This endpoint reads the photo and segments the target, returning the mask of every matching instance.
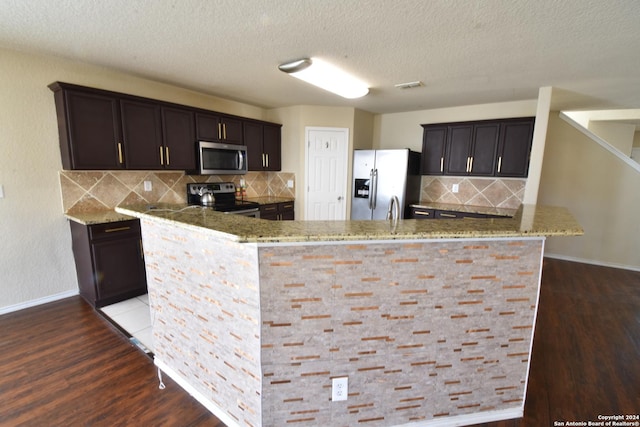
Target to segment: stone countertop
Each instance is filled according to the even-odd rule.
[[[64,214],[67,219],[85,225],[90,225],[115,222],[136,219],[135,217],[117,212],[111,208],[102,210],[75,212],[67,212]],[[261,205],[280,203],[293,202],[296,200],[291,197],[269,196],[247,198],[244,200],[255,202]],[[185,206],[184,204],[180,209]]]
[[[524,205],[519,208],[513,218],[416,220],[410,219],[396,221],[271,221],[221,213],[197,206],[159,204],[151,206],[139,204],[116,207],[116,211],[122,214],[146,219],[150,219],[225,237],[237,242],[249,243],[306,242],[340,241],[391,240],[469,238],[506,238],[554,236],[576,236],[584,233],[582,228],[566,208],[530,205]]]
[[[101,210],[82,212],[74,212],[72,213],[68,212],[64,214],[67,219],[85,225],[90,225],[107,223],[130,220],[137,219],[133,216],[124,214],[111,209],[104,209],[106,210]]]
[[[446,211],[451,211],[469,213],[473,213],[504,216],[507,217],[512,217],[517,213],[517,209],[502,208],[481,206],[454,204],[434,202],[421,202],[409,205],[412,207],[441,210]]]

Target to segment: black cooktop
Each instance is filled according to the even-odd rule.
[[[215,201],[214,205],[209,207],[214,210],[222,212],[231,212],[249,209],[255,209],[259,208],[259,203],[242,200],[236,200],[235,195],[235,185],[230,182],[223,183],[187,183],[187,203],[190,205],[201,205],[201,196],[208,193],[213,194]]]

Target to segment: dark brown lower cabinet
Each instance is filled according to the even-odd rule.
[[[295,220],[294,202],[281,202],[283,203],[264,204],[260,206],[260,218],[268,220]]]
[[[412,206],[409,210],[408,219],[451,219],[474,218],[510,218],[507,216],[497,215],[469,212],[451,211]]]
[[[71,221],[70,225],[72,234],[72,242],[80,294],[87,302],[96,307],[101,307],[141,295],[147,292],[146,276],[139,220],[133,220],[99,224],[86,225]]]

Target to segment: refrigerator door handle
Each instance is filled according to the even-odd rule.
[[[376,209],[377,203],[377,194],[378,174],[378,170],[373,168],[372,173],[372,190],[370,200],[370,205],[371,209]]]

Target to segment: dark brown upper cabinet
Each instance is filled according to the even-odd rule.
[[[242,120],[235,118],[221,115],[202,113],[197,113],[196,117],[197,139],[203,141],[224,142],[224,143],[244,145],[243,136],[243,124]]]
[[[531,146],[534,118],[492,120],[423,125],[422,175],[482,176],[527,177],[529,154]]]
[[[53,90],[57,114],[60,146],[63,168],[69,170],[110,170],[124,168],[124,156],[122,140],[122,130],[119,117],[119,102],[117,98],[101,94],[79,91],[71,89],[65,90],[58,84],[53,84],[49,87]]]
[[[194,120],[194,112],[143,98],[57,82],[49,86],[54,92],[58,123],[63,168],[73,170],[104,170],[125,169],[142,170],[173,169],[180,170],[194,168],[196,162]]]
[[[194,112],[182,108],[162,107],[161,110],[162,115],[164,156],[160,156],[165,168],[175,170],[192,170],[196,169],[197,158],[196,153],[196,146]]]
[[[440,175],[444,174],[444,160],[447,137],[447,126],[423,125],[423,146],[421,158],[421,173],[424,175]]]
[[[247,147],[247,163],[249,171],[281,171],[281,126],[279,125],[249,121],[245,121],[243,125],[245,144]]]
[[[124,161],[127,169],[151,170],[163,168],[160,157],[162,149],[162,129],[160,108],[157,104],[128,100],[120,100],[124,154]]]
[[[501,124],[500,141],[498,148],[498,160],[496,176],[507,177],[527,177],[528,171],[534,126],[534,121],[532,117],[528,119],[507,121]]]
[[[55,82],[48,86],[53,91],[57,115],[63,170],[114,170],[121,169],[144,170],[177,170],[192,171],[196,169],[197,159],[196,145],[198,140],[221,142],[244,145],[244,122],[255,124],[260,137],[252,137],[250,142],[255,145],[258,140],[261,147],[251,156],[260,160],[264,157],[264,164],[251,170],[266,170],[275,171],[281,169],[281,144],[280,131],[281,125],[249,119],[152,99],[60,82]]]

